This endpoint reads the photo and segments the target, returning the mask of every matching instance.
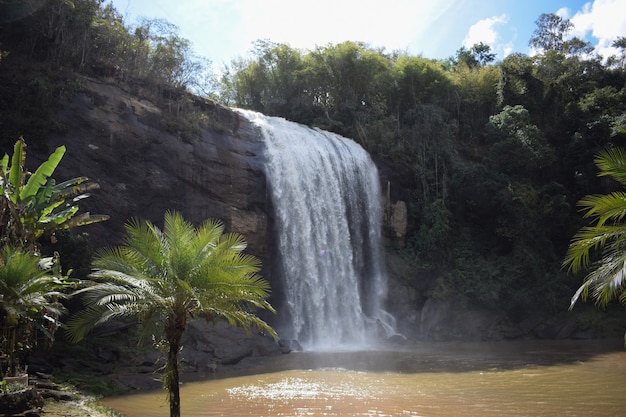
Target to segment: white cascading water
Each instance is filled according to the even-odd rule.
[[[271,194],[277,232],[277,254],[285,300],[279,315],[285,315],[287,324],[279,327],[281,338],[297,340],[305,350],[360,349],[373,346],[381,340],[394,334],[395,320],[382,308],[387,288],[381,243],[382,197],[377,170],[368,153],[354,141],[335,134],[251,111],[238,111],[261,129],[266,148],[266,175]]]

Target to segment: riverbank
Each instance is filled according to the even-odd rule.
[[[46,400],[42,409],[43,413],[42,414],[46,417],[123,417],[123,415],[115,411],[109,409],[99,404],[92,397],[85,397],[84,399],[73,401],[59,401],[51,399]]]

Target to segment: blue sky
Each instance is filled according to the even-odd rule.
[[[263,39],[288,44],[292,47],[307,50],[320,46],[348,41],[362,41],[373,47],[384,47],[386,51],[401,50],[428,58],[440,59],[452,56],[462,46],[470,47],[481,41],[490,45],[498,60],[513,52],[532,54],[527,43],[536,27],[535,21],[541,13],[556,13],[571,20],[575,27],[573,34],[591,42],[604,57],[611,55],[610,43],[619,36],[626,36],[626,0],[385,0],[318,0],[314,1],[282,0],[112,0],[113,5],[125,18],[127,24],[135,25],[138,17],[163,18],[179,27],[179,35],[191,41],[196,53],[212,60],[217,68],[230,63],[233,58],[248,56],[254,40]]]

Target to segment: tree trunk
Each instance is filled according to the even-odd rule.
[[[181,409],[179,385],[178,358],[178,354],[180,347],[180,341],[182,333],[174,337],[173,340],[169,340],[169,346],[168,359],[165,370],[166,386],[169,393],[170,417],[181,417],[180,407]]]

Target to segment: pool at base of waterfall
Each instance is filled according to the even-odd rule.
[[[620,341],[561,341],[525,341],[486,343],[419,343],[405,349],[355,352],[303,352],[280,356],[241,375],[215,375],[206,380],[184,383],[181,388],[182,413],[185,417],[228,416],[234,417],[253,416],[366,416],[379,417],[388,416],[429,417],[461,415],[466,416],[621,416],[626,406],[623,388],[626,383],[626,354]],[[168,416],[169,410],[164,391],[103,399],[103,403],[129,417]]]

